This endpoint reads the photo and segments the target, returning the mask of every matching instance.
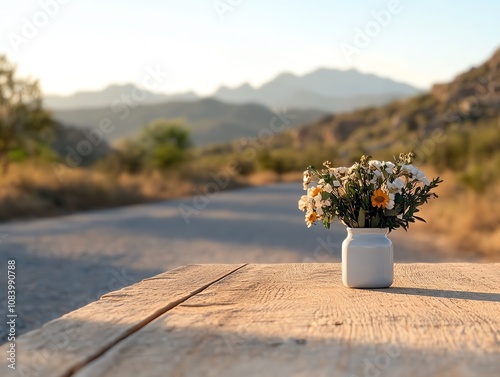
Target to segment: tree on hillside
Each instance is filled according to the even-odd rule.
[[[180,162],[185,159],[187,150],[190,146],[189,131],[184,128],[181,124],[164,120],[157,120],[144,128],[140,137],[140,144],[145,148],[147,159],[147,163],[153,167],[162,169],[167,168]]]
[[[137,172],[143,169],[147,168],[165,169],[173,166],[186,159],[189,148],[191,144],[189,131],[178,122],[163,120],[157,120],[146,126],[137,139],[126,139],[121,142],[119,149],[120,159],[129,172]]]
[[[33,155],[39,147],[41,141],[46,141],[48,135],[55,130],[55,125],[51,118],[49,113],[42,108],[42,97],[37,81],[18,78],[16,74],[16,66],[7,60],[6,56],[0,55],[0,162],[3,173],[7,171],[10,162],[20,155]]]

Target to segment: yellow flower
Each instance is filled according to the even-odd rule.
[[[314,197],[318,195],[321,191],[321,188],[317,187],[313,190],[312,195],[312,197]]]
[[[318,216],[317,216],[316,212],[312,211],[314,212],[307,213],[306,216],[306,224],[308,228],[315,223],[316,220]]]
[[[376,190],[371,198],[372,206],[380,208],[386,208],[386,207],[390,200],[389,195],[383,190],[380,189]]]

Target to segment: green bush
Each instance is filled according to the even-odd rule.
[[[10,150],[7,154],[7,158],[12,162],[20,162],[25,161],[28,157],[27,151],[23,149],[19,148],[18,148]]]
[[[142,170],[155,169],[163,170],[175,166],[187,159],[190,144],[189,131],[181,124],[164,120],[157,120],[146,126],[137,139],[126,139],[121,142],[118,149],[118,153],[121,164],[126,171],[133,172],[138,172]]]

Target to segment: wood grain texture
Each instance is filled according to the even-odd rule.
[[[115,346],[104,355],[76,373],[75,377],[154,376],[390,376],[498,376],[500,369],[500,264],[396,264],[394,287],[377,291],[349,289],[341,285],[340,264],[285,264],[280,265],[247,265],[175,307]],[[206,267],[206,274],[214,267]]]
[[[8,375],[3,372],[8,370],[9,376],[50,377],[64,377],[72,375],[78,369],[100,355],[118,342],[160,315],[166,312],[185,300],[201,291],[211,284],[245,265],[220,265],[190,265],[181,267],[103,296],[100,300],[70,313],[20,337],[17,341],[17,369],[13,371],[7,368],[7,362],[3,356],[0,361],[1,376]],[[6,356],[7,345],[3,345],[0,350]]]

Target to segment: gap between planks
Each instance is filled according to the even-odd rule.
[[[135,325],[114,341],[101,349],[88,359],[85,364],[78,365],[71,368],[63,377],[70,377],[82,369],[102,356],[111,349],[130,336],[141,329],[148,324],[184,302],[194,296],[195,296],[208,288],[212,285],[222,280],[232,274],[247,266],[247,263],[233,270],[221,277],[199,288],[188,295],[167,305],[161,310],[151,315]],[[151,277],[143,280],[154,280],[156,277]]]

